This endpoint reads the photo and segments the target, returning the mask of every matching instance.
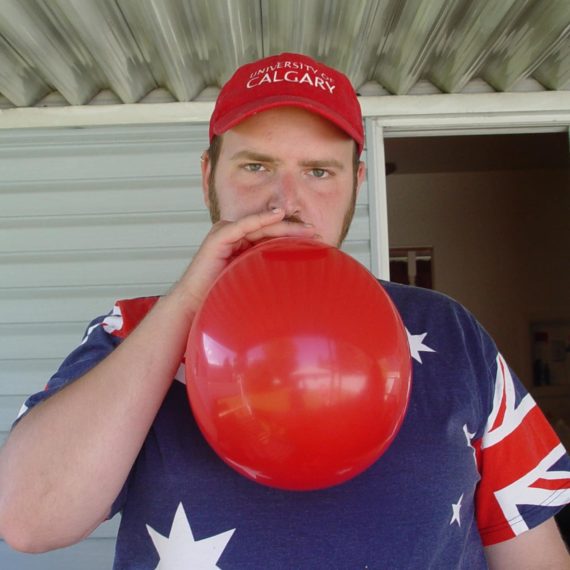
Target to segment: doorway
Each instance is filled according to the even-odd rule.
[[[570,156],[568,133],[489,135],[384,139],[387,168],[386,186],[390,251],[397,252],[417,249],[419,244],[430,253],[432,279],[431,288],[452,296],[473,312],[497,343],[500,350],[550,420],[566,447],[570,449],[570,335],[562,332],[570,330]],[[544,362],[551,362],[549,382],[536,382],[536,362],[538,347]],[[565,538],[570,541],[570,510],[567,506],[557,518]]]

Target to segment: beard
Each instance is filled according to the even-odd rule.
[[[357,177],[355,172],[353,183],[353,190],[350,203],[344,215],[342,224],[336,246],[340,247],[347,235],[354,215],[356,203],[357,191]],[[214,169],[210,173],[208,184],[209,211],[211,220],[213,224],[217,223],[221,218],[218,196],[215,182]],[[304,220],[295,215],[284,217],[284,221],[304,224]]]

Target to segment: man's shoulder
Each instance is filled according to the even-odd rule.
[[[415,309],[419,308],[426,309],[447,310],[464,312],[468,313],[468,310],[456,300],[444,293],[420,287],[380,280],[380,283],[392,300],[399,308],[404,309],[412,308]]]
[[[490,337],[484,328],[470,311],[458,301],[443,293],[423,288],[382,281],[380,282],[396,307],[408,331],[413,334],[423,333],[427,331],[431,335],[437,335],[440,340],[446,339],[454,344],[460,343],[464,348],[487,347],[489,354],[496,355],[496,348]]]

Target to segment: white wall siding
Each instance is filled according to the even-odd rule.
[[[66,355],[79,343],[86,326],[91,319],[110,310],[116,298],[161,294],[179,277],[210,227],[209,216],[203,204],[200,177],[200,155],[207,145],[207,125],[169,125],[2,131],[0,137],[0,444],[4,441],[23,401],[30,394],[40,390]],[[0,540],[0,568],[100,570],[111,566],[118,520],[103,524],[89,539],[73,547],[42,555],[24,555],[13,552]],[[366,184],[358,197],[355,220],[343,249],[369,268],[370,264],[370,233]]]

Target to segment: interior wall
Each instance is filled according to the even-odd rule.
[[[531,349],[529,324],[532,319],[570,318],[570,222],[570,171],[566,169],[404,174],[388,175],[388,210],[390,247],[429,246],[434,247],[434,288],[457,299],[470,309],[495,339],[500,349],[525,384],[531,386]]]

